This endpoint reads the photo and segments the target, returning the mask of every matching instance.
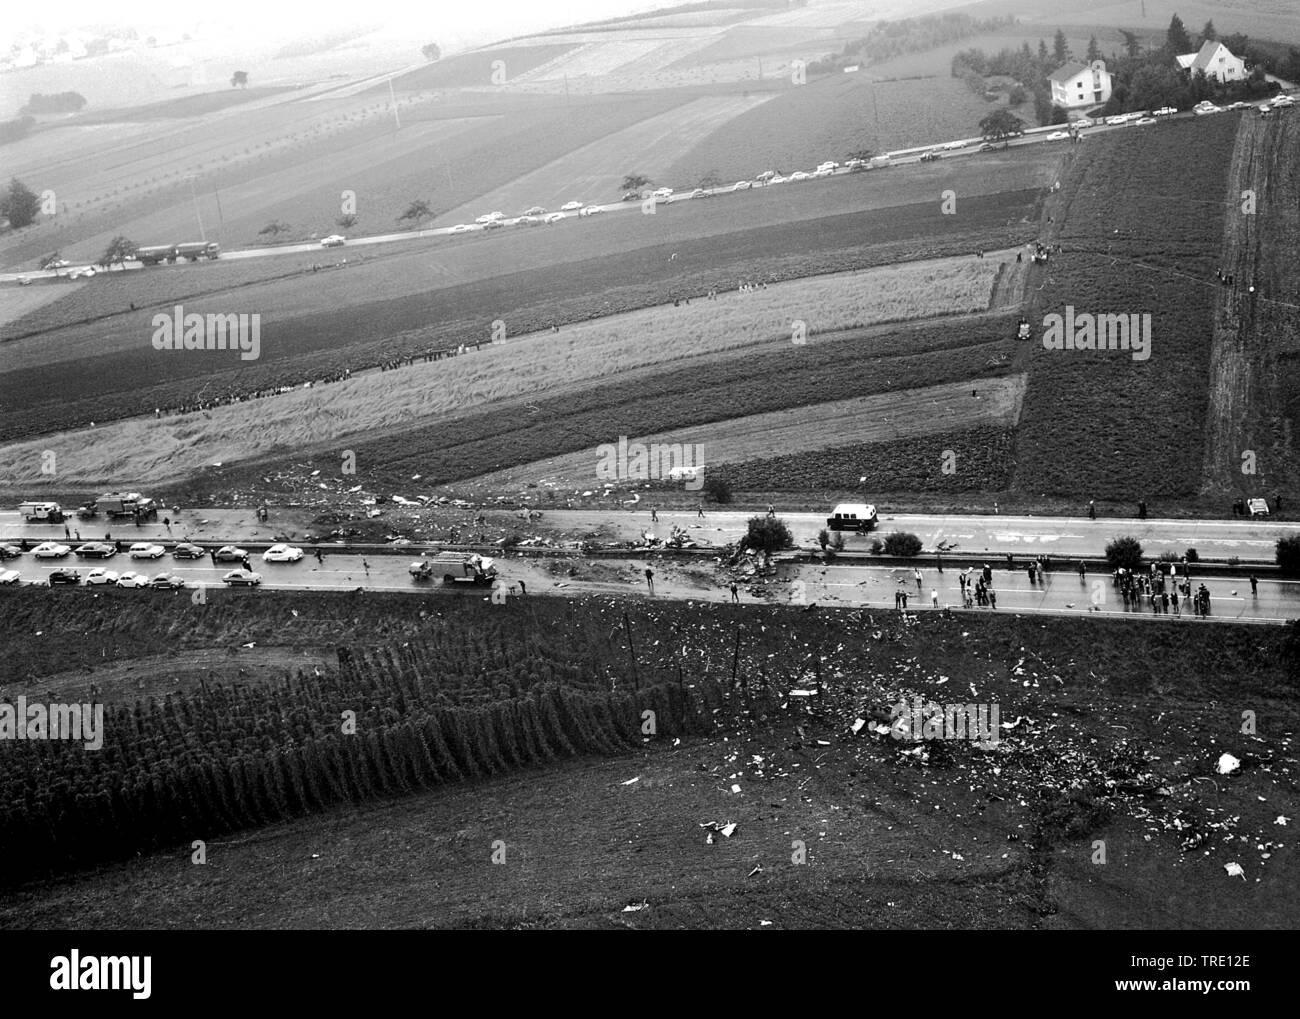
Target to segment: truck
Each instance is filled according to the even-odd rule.
[[[65,517],[63,511],[58,503],[46,501],[29,501],[20,504],[18,510],[23,519],[29,522],[63,523]]]
[[[411,563],[409,573],[415,581],[429,580],[441,576],[443,584],[467,584],[479,586],[490,585],[498,574],[492,558],[473,553],[443,552]]]
[[[877,512],[874,505],[864,504],[840,504],[834,507],[831,516],[827,518],[827,527],[832,531],[870,531],[877,521]]]
[[[176,245],[159,245],[137,248],[135,254],[136,259],[143,265],[147,266],[160,264],[165,261],[169,263],[176,263],[178,256],[178,249]]]
[[[110,519],[121,517],[156,518],[158,514],[156,501],[134,492],[123,493],[115,492],[100,496],[95,503],[96,509]]]
[[[220,255],[220,246],[215,242],[188,242],[176,245],[177,255],[196,263],[200,258],[217,259]]]
[[[883,155],[874,157],[867,161],[867,169],[875,169],[889,167],[891,163],[889,155]]]

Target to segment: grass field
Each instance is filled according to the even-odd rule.
[[[1157,496],[1188,496],[1199,490],[1210,349],[1225,213],[1238,198],[1227,193],[1227,173],[1237,129],[1237,116],[1165,124],[1143,135],[1135,132],[1090,139],[1084,156],[1064,183],[1055,239],[1062,245],[1033,300],[1030,318],[1036,329],[1046,313],[1063,314],[1068,304],[1080,312],[1151,315],[1153,352],[1146,362],[1133,361],[1128,352],[1053,351],[1034,344],[1029,361],[1029,379],[1016,446],[1016,487],[1026,492],[1134,500]],[[1193,146],[1203,155],[1169,174],[1168,163]]]
[[[676,681],[679,661],[688,686],[730,677],[732,633],[741,634],[737,688],[722,693],[731,709],[763,704],[763,689],[812,688],[811,657],[819,658],[824,696],[787,699],[763,719],[736,723],[721,711],[712,731],[643,745],[430,790],[382,791],[271,827],[263,820],[229,839],[202,812],[267,798],[274,788],[256,783],[264,726],[311,724],[309,702],[283,713],[289,694],[280,669],[252,670],[242,683],[140,704],[136,726],[161,731],[187,717],[205,722],[190,740],[190,762],[212,751],[206,720],[214,713],[241,749],[225,796],[204,793],[176,816],[192,823],[155,853],[53,881],[12,873],[0,916],[3,927],[177,927],[301,927],[305,926],[712,927],[909,927],[1054,928],[1141,926],[1165,929],[1283,927],[1299,907],[1292,855],[1283,851],[1275,817],[1296,813],[1284,771],[1292,740],[1242,736],[1239,717],[1204,705],[1244,698],[1286,733],[1296,727],[1295,674],[1285,663],[1283,634],[1229,625],[1189,628],[1146,623],[923,614],[913,622],[844,611],[537,599],[528,605],[456,601],[435,620],[417,617],[399,596],[261,593],[254,612],[248,599],[136,609],[127,620],[106,601],[33,590],[2,615],[1,649],[21,674],[43,675],[106,654],[116,667],[166,649],[212,647],[229,635],[278,646],[287,657],[343,647],[376,670],[353,694],[364,720],[407,676],[404,701],[381,723],[388,726],[433,693],[434,684],[412,678],[436,634],[442,655],[463,646],[474,663],[507,634],[511,646],[558,663],[593,656],[620,690]],[[849,726],[911,697],[997,703],[1008,728],[995,751],[959,741],[916,748]],[[197,773],[170,767],[160,738],[148,752],[133,738],[98,765],[153,769],[158,792]],[[637,637],[638,678],[634,683],[620,632],[625,611]],[[706,844],[701,821],[736,820],[733,836]],[[208,867],[184,868],[193,836],[209,841]],[[495,838],[507,844],[507,866],[490,869],[484,861]],[[1244,762],[1231,778],[1213,774],[1225,750]],[[1108,845],[1105,881],[1090,862],[1098,838]],[[790,866],[792,838],[807,842],[808,865]],[[458,698],[490,687],[477,678],[452,684]],[[1228,861],[1242,863],[1246,884],[1223,879]],[[1142,670],[1132,668],[1132,645],[1139,639],[1148,650]],[[270,690],[281,707],[271,715],[262,707]],[[623,906],[646,902],[630,919]]]
[[[544,395],[549,388],[616,376],[622,372],[740,348],[791,334],[792,320],[805,315],[807,330],[815,334],[910,319],[986,309],[999,262],[967,258],[790,282],[755,293],[725,295],[721,301],[632,313],[613,322],[602,320],[553,333],[533,334],[487,348],[470,356],[412,366],[397,374],[370,374],[323,389],[303,390],[267,401],[258,408],[258,429],[243,428],[250,409],[241,403],[187,416],[119,422],[83,432],[42,438],[37,445],[67,450],[59,469],[60,484],[179,482],[207,464],[257,458],[279,449],[303,449],[381,431],[430,427],[442,416],[525,395]],[[18,480],[32,482],[21,465],[32,457],[32,447],[17,445],[0,456],[1,470]]]

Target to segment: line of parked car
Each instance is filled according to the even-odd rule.
[[[116,572],[103,567],[92,568],[83,579],[79,570],[61,567],[50,572],[47,578],[49,586],[84,584],[92,586],[109,585],[126,588],[180,589],[188,583],[174,573],[165,572],[151,578],[133,571]],[[29,551],[33,558],[61,560],[71,555],[84,559],[108,559],[120,554],[119,545],[111,542],[88,542],[75,547],[46,540]],[[176,560],[194,560],[212,557],[214,563],[247,562],[251,554],[238,546],[226,545],[213,550],[188,542],[179,542],[170,551]],[[294,563],[302,560],[306,554],[302,548],[278,542],[263,552],[261,557],[264,563]],[[163,546],[149,541],[131,544],[125,554],[130,560],[158,560],[169,551]],[[228,586],[259,586],[263,579],[261,574],[246,568],[236,568],[223,575],[220,580]],[[23,546],[0,543],[0,561],[16,559],[27,553]],[[18,570],[6,569],[0,573],[0,584],[18,584],[22,578]]]

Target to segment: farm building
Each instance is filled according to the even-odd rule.
[[[1193,74],[1199,70],[1204,71],[1206,75],[1223,83],[1246,79],[1247,73],[1244,62],[1241,58],[1234,56],[1224,44],[1216,40],[1206,40],[1198,52],[1176,56],[1179,66]]]
[[[1094,60],[1091,64],[1069,63],[1060,68],[1050,76],[1053,104],[1066,109],[1099,105],[1109,100],[1112,90],[1111,75],[1106,69],[1104,60]]]

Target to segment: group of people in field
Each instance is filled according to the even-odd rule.
[[[291,392],[297,389],[342,381],[350,378],[352,374],[351,369],[339,369],[303,385],[286,385],[242,392],[235,392],[196,401],[156,407],[155,418],[187,414]]]

